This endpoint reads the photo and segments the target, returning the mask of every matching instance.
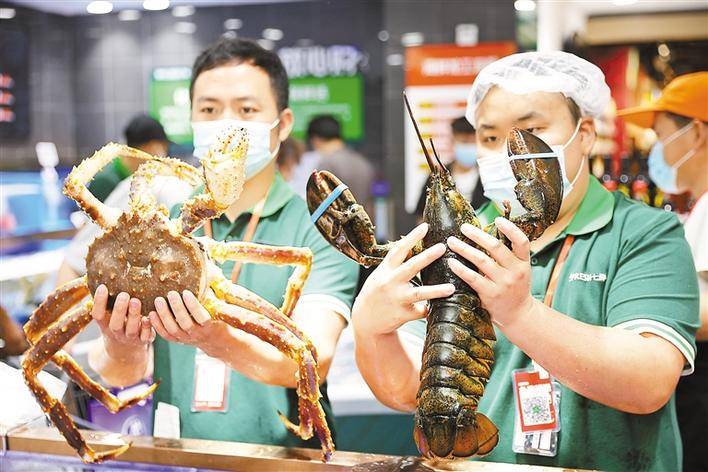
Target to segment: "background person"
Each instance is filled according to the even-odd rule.
[[[697,289],[691,254],[676,215],[646,206],[605,190],[597,179],[589,175],[587,157],[595,140],[594,121],[609,101],[609,90],[600,69],[575,55],[561,52],[535,52],[511,55],[485,67],[475,80],[468,101],[467,117],[477,130],[480,176],[491,202],[478,213],[483,224],[493,221],[512,243],[511,250],[481,230],[463,224],[461,230],[478,248],[451,237],[446,246],[479,269],[479,273],[450,258],[446,261],[451,270],[477,292],[496,327],[495,364],[478,408],[499,427],[499,445],[482,460],[609,470],[679,470],[681,453],[679,430],[675,420],[673,393],[680,375],[693,372],[698,304]],[[404,263],[408,251],[426,235],[427,225],[421,225],[401,240],[369,278],[354,304],[353,319],[358,367],[377,398],[392,408],[413,411],[419,386],[427,306],[421,300],[449,296],[455,288],[449,284],[414,288],[408,280],[446,251],[441,243]],[[564,195],[558,219],[532,244],[518,228],[499,215],[503,200],[512,198],[516,181],[509,166],[505,140],[513,126],[532,132],[551,145],[562,164]],[[514,452],[515,404],[511,373],[518,369],[535,369],[532,359],[560,383],[560,432],[554,457],[537,455],[521,441],[521,453]],[[563,245],[569,248],[555,287],[549,289],[549,281]],[[548,306],[543,301],[548,290],[556,290]],[[385,372],[381,370],[381,359],[386,359]]]
[[[454,161],[447,167],[454,179],[456,186],[460,193],[468,199],[474,209],[478,209],[488,200],[484,195],[483,188],[480,182],[477,161],[478,156],[475,129],[464,116],[456,119],[451,122],[453,144],[454,150]],[[416,209],[416,213],[422,221],[422,216],[426,198],[426,189],[430,179],[430,175],[424,184]]]
[[[666,193],[677,194],[688,191],[697,201],[684,223],[686,238],[691,248],[700,290],[700,326],[696,334],[697,348],[694,374],[679,381],[676,394],[676,408],[683,444],[683,470],[708,470],[708,456],[705,451],[706,435],[708,431],[708,168],[708,72],[698,72],[677,77],[666,86],[658,100],[650,105],[623,110],[617,114],[627,121],[643,127],[652,127],[659,138],[649,154],[649,174],[659,188]]]
[[[156,119],[144,114],[140,114],[131,119],[124,131],[125,140],[127,145],[153,155],[164,157],[168,155],[169,142],[163,127]],[[103,203],[120,182],[127,178],[136,170],[140,163],[136,160],[118,157],[96,174],[89,185],[89,190]]]

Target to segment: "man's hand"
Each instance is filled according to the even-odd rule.
[[[424,222],[395,244],[375,271],[369,276],[355,302],[352,311],[352,320],[355,330],[368,335],[379,335],[391,333],[406,322],[425,317],[427,313],[427,299],[449,297],[454,291],[454,286],[450,284],[414,287],[410,282],[421,270],[443,255],[445,251],[445,244],[437,244],[406,261],[406,258],[415,245],[421,241],[427,232],[429,226]]]
[[[130,353],[144,351],[154,339],[155,333],[147,319],[141,316],[141,303],[139,299],[131,297],[125,292],[119,293],[114,304],[112,311],[109,313],[107,309],[108,293],[107,287],[102,284],[97,288],[93,298],[92,317],[97,323],[102,333],[108,355],[116,354],[121,358],[131,357]]]
[[[208,353],[208,347],[229,329],[224,322],[212,320],[210,315],[191,291],[185,290],[181,295],[175,291],[170,291],[167,295],[167,299],[161,297],[155,298],[155,306],[156,310],[149,313],[150,323],[157,333],[167,341],[191,345],[199,348]]]
[[[89,354],[89,364],[110,385],[122,387],[132,385],[144,378],[150,374],[149,347],[156,336],[147,318],[141,317],[141,303],[139,299],[132,298],[126,293],[120,293],[117,297],[111,312],[107,310],[108,291],[105,285],[100,285],[94,294],[91,314],[101,330],[102,336],[93,346]]]
[[[477,267],[480,273],[476,272],[455,259],[448,259],[450,269],[477,292],[484,306],[490,313],[493,321],[503,327],[511,324],[521,315],[533,309],[535,303],[530,291],[531,276],[529,240],[521,230],[508,220],[500,217],[495,220],[496,227],[513,243],[510,251],[500,240],[469,224],[463,224],[461,228],[463,234],[485,250],[488,254],[454,237],[448,238],[448,247]]]

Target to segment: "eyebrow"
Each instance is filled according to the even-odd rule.
[[[516,119],[515,121],[519,122],[521,121],[525,121],[539,116],[538,112],[532,111]]]
[[[481,124],[480,126],[479,124],[478,130],[493,130],[497,128],[493,125],[485,124]]]

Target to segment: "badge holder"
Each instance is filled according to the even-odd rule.
[[[207,411],[218,412],[226,412],[228,408],[228,398],[230,383],[230,369],[225,363],[218,359],[209,356],[197,348],[195,355],[195,364],[193,396],[191,410],[193,412],[203,412]]]
[[[560,427],[560,384],[552,379],[544,369],[534,362],[534,368],[516,370],[512,372],[512,378],[515,401],[515,422],[512,450],[516,453],[553,457],[557,455]]]

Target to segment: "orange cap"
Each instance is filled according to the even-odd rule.
[[[698,72],[675,77],[663,90],[660,97],[653,103],[649,105],[629,108],[618,111],[617,115],[625,118],[626,121],[648,129],[653,126],[655,114],[661,111],[669,112],[703,121],[708,123],[708,72]]]

